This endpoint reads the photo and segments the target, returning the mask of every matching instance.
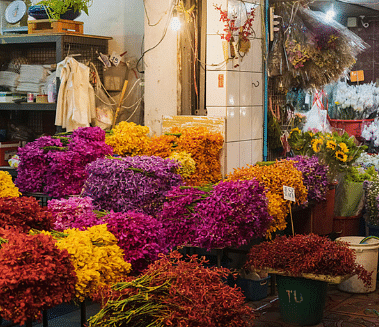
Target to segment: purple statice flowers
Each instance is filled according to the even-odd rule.
[[[91,197],[94,201],[95,209],[102,210],[120,212],[125,212],[132,210],[152,215],[155,215],[161,208],[165,199],[165,195],[171,188],[182,184],[182,178],[177,172],[179,165],[176,161],[153,156],[132,156],[134,157],[98,159],[87,165],[88,178],[84,186],[82,195]]]
[[[287,159],[289,160],[293,160],[296,162],[294,164],[295,168],[302,172],[303,178],[303,182],[308,192],[307,198],[308,202],[318,202],[322,201],[326,199],[326,195],[328,188],[329,183],[327,178],[328,170],[328,166],[321,164],[317,156],[308,157],[308,156],[297,155],[297,156]]]

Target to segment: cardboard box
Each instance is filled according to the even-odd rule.
[[[11,141],[7,142],[0,142],[0,166],[9,166],[8,161],[13,155],[17,154],[18,148],[19,147],[21,146],[21,142],[18,142]]]

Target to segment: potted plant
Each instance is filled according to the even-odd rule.
[[[333,241],[326,237],[311,234],[303,235],[299,234],[291,237],[279,236],[273,241],[268,241],[252,246],[248,254],[244,268],[251,271],[264,272],[276,274],[281,316],[287,322],[303,325],[314,325],[319,323],[322,319],[327,290],[327,283],[333,283],[338,284],[355,274],[363,281],[366,287],[370,286],[372,282],[371,276],[373,272],[368,272],[363,266],[356,263],[355,251],[349,248],[348,242]]]
[[[29,15],[37,19],[47,19],[45,18],[54,19],[64,19],[73,20],[78,17],[83,10],[88,16],[88,9],[92,4],[94,0],[41,0],[34,6],[29,7]]]

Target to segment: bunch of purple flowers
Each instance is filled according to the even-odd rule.
[[[230,246],[240,246],[247,243],[253,239],[261,237],[266,233],[272,218],[268,213],[268,203],[265,188],[255,179],[253,180],[224,181],[211,187],[206,191],[193,187],[174,189],[168,194],[168,202],[164,204],[163,209],[159,217],[167,231],[167,237],[170,248],[186,244],[207,249],[222,248]]]
[[[16,184],[19,188],[21,192],[41,192],[50,196],[58,198],[64,197],[70,195],[77,195],[81,192],[84,182],[88,176],[84,166],[98,158],[104,157],[113,153],[112,148],[105,143],[105,133],[100,127],[84,127],[74,130],[71,135],[59,136],[48,136],[42,137],[33,142],[28,143],[25,147],[19,149],[20,163],[18,169],[18,176],[16,180]]]
[[[303,182],[308,192],[307,201],[309,202],[313,201],[318,202],[325,200],[329,184],[327,176],[328,174],[328,166],[324,165],[319,162],[319,158],[315,155],[310,157],[308,156],[299,155],[287,159],[295,161],[294,165],[296,169],[302,172],[303,178]]]
[[[181,185],[182,181],[181,177],[177,172],[179,165],[176,161],[153,156],[132,156],[134,157],[98,159],[86,166],[89,176],[84,186],[82,196],[88,196],[92,198],[96,209],[101,210],[120,212],[125,212],[132,210],[145,213],[151,215],[155,215],[161,208],[165,199],[165,195],[172,187]]]
[[[124,260],[131,263],[133,273],[137,274],[146,268],[151,263],[158,259],[158,255],[161,253],[167,254],[168,250],[164,241],[165,239],[165,233],[161,223],[155,218],[146,214],[133,211],[129,211],[125,213],[113,211],[103,217],[108,229],[118,240],[118,246],[124,250]]]
[[[71,197],[67,199],[54,199],[48,201],[48,211],[51,212],[55,220],[54,223],[54,229],[60,231],[67,229],[73,228],[77,228],[81,230],[84,230],[89,227],[100,224],[104,223],[103,219],[99,219],[94,211],[94,208],[92,203],[92,199],[88,197]]]

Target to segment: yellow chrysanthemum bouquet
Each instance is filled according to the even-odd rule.
[[[365,145],[358,145],[354,136],[351,136],[347,133],[340,134],[336,132],[331,133],[307,131],[303,133],[299,128],[294,128],[290,133],[288,140],[290,146],[294,153],[298,155],[305,155],[310,156],[314,155],[318,156],[321,163],[327,164],[329,167],[329,181],[333,181],[337,176],[340,173],[346,172],[347,168],[352,165],[367,148]]]

